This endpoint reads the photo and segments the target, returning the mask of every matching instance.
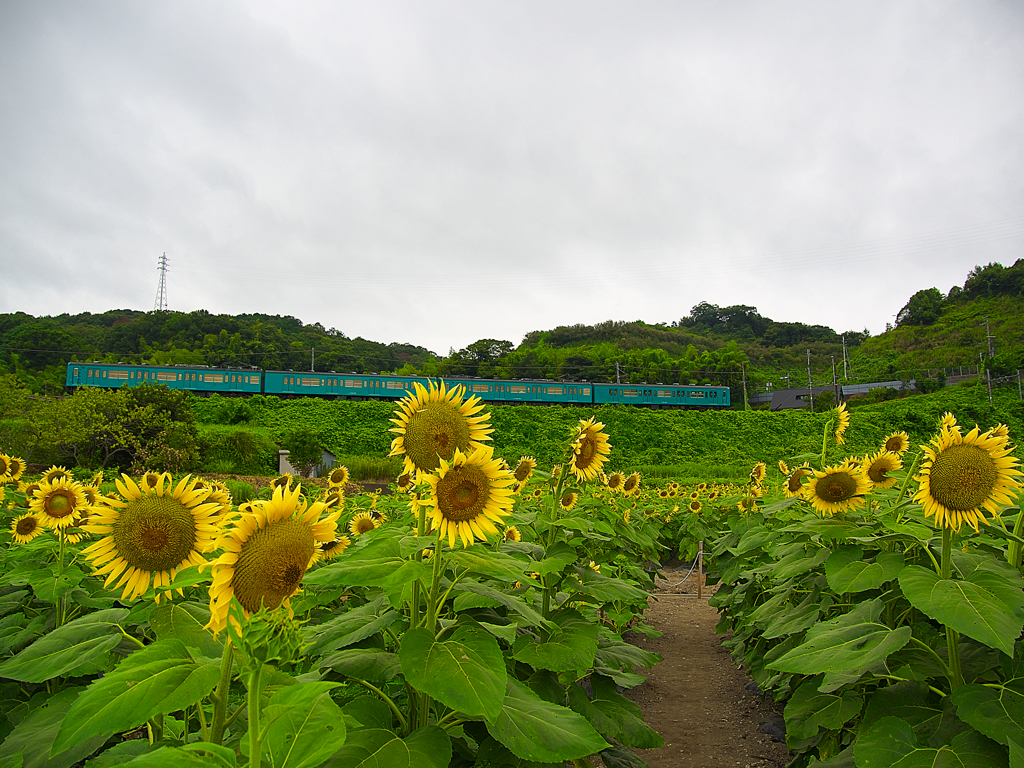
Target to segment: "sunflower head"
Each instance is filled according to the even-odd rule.
[[[639,492],[641,480],[640,472],[633,472],[623,481],[622,492],[627,495],[633,495]]]
[[[251,511],[241,515],[218,539],[223,552],[213,563],[213,582],[210,588],[211,619],[208,625],[216,634],[225,627],[232,598],[240,603],[246,615],[255,613],[264,607],[270,611],[283,605],[290,612],[289,598],[298,590],[306,570],[320,556],[321,544],[335,540],[339,510],[329,509],[320,501],[309,505],[302,499],[300,488],[277,487],[270,500],[259,500],[252,503]]]
[[[351,540],[348,536],[340,535],[330,541],[322,543],[319,552],[319,559],[329,560],[339,557],[351,544]]]
[[[850,510],[863,504],[865,495],[870,489],[870,482],[861,472],[859,468],[853,469],[845,462],[839,465],[828,467],[823,471],[813,471],[813,476],[803,487],[803,495],[817,511],[832,515]]]
[[[40,481],[42,483],[51,483],[62,478],[72,482],[73,479],[69,471],[63,467],[51,466],[43,475]]]
[[[578,494],[571,491],[564,491],[559,501],[559,506],[566,511],[573,509],[578,501]]]
[[[690,501],[688,505],[688,509],[691,513],[696,514],[700,514],[702,511],[702,503],[698,500],[695,499]]]
[[[895,432],[887,436],[882,446],[882,450],[898,454],[902,454],[909,448],[909,435],[904,431]]]
[[[785,476],[789,474],[790,471],[787,464],[784,460],[778,460],[778,468],[781,474]]]
[[[754,495],[747,494],[741,498],[737,505],[737,507],[742,513],[747,514],[758,509],[757,504],[757,499]]]
[[[25,463],[23,459],[5,454],[0,454],[0,484],[18,481],[25,469]]]
[[[613,472],[607,477],[606,486],[610,491],[621,491],[625,480],[625,475],[621,472]]]
[[[518,542],[522,541],[520,532],[516,526],[509,526],[504,529],[503,538],[506,541],[513,541]]]
[[[275,491],[280,488],[287,490],[291,489],[293,480],[293,476],[289,473],[283,473],[275,478],[271,483],[271,486]]]
[[[786,498],[792,498],[801,494],[805,478],[813,474],[813,471],[805,464],[804,466],[795,468],[787,477],[784,486]]]
[[[583,481],[597,478],[611,450],[608,436],[603,430],[605,425],[592,417],[588,420],[580,420],[575,430],[572,440],[572,456],[570,460],[570,470],[577,479]]]
[[[436,471],[442,460],[451,461],[456,450],[466,452],[480,447],[493,431],[487,413],[481,414],[484,405],[474,396],[463,401],[464,388],[460,385],[450,390],[443,381],[439,385],[430,380],[428,389],[415,381],[414,391],[398,402],[398,408],[392,421],[396,426],[388,430],[396,435],[392,442],[390,456],[404,456],[404,468],[406,472],[428,473]]]
[[[536,460],[532,457],[524,456],[520,458],[513,475],[517,483],[521,485],[525,484],[532,475],[537,465]]]
[[[338,489],[330,490],[323,496],[323,503],[328,507],[336,507],[342,511],[344,508],[346,499],[344,494],[339,487]]]
[[[186,566],[206,564],[202,554],[213,549],[217,530],[215,520],[221,505],[207,501],[208,491],[196,489],[196,481],[187,476],[161,494],[148,492],[127,475],[115,482],[121,498],[107,499],[101,504],[91,508],[88,523],[83,526],[86,532],[102,537],[82,552],[96,569],[96,576],[106,576],[105,587],[124,588],[122,599],[132,600],[148,592],[151,580],[154,587],[168,586],[178,571]]]
[[[424,502],[432,508],[428,513],[433,530],[438,530],[441,536],[448,538],[450,547],[454,547],[456,536],[467,547],[477,540],[486,540],[486,534],[499,534],[494,523],[500,523],[510,513],[514,500],[511,487],[515,481],[510,471],[501,467],[500,462],[493,458],[493,448],[482,446],[469,455],[457,449],[450,463],[442,459],[437,474],[427,476],[431,497]]]
[[[349,480],[349,471],[347,467],[340,465],[333,468],[327,475],[327,480],[330,487],[339,487],[344,488]]]
[[[43,533],[44,527],[38,513],[28,512],[14,519],[9,530],[15,543],[22,544],[27,543]]]
[[[163,495],[165,484],[171,481],[171,476],[167,473],[161,473],[152,471],[148,471],[143,473],[138,482],[139,487],[146,493],[154,493],[157,495]]]
[[[889,488],[896,484],[896,478],[888,475],[892,472],[901,469],[903,465],[898,452],[891,452],[883,448],[874,455],[865,457],[861,465],[861,471],[875,487],[883,489]]]
[[[755,484],[761,484],[767,475],[767,468],[765,462],[758,462],[752,468],[749,476],[751,481]]]
[[[74,524],[81,516],[82,511],[87,505],[86,498],[81,485],[68,477],[61,477],[52,482],[42,482],[31,498],[29,507],[38,514],[44,527],[58,529]]]
[[[368,511],[358,513],[351,518],[349,525],[349,531],[354,536],[358,536],[373,530],[378,527],[379,523]]]
[[[1005,428],[980,433],[977,426],[964,436],[954,420],[950,426],[944,418],[944,424],[928,446],[922,446],[925,457],[917,480],[921,484],[914,498],[923,505],[926,518],[934,515],[936,526],[958,530],[965,521],[977,531],[979,521],[986,519],[983,510],[996,514],[1001,505],[1012,503],[1013,497],[1021,487],[1019,461],[1011,455],[1013,450]]]
[[[846,408],[846,403],[841,403],[835,410],[834,422],[835,426],[835,430],[834,434],[835,440],[838,445],[843,445],[845,442],[844,434],[850,422],[850,416]]]

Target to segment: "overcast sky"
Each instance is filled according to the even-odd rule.
[[[1012,264],[1024,251],[1024,4],[1017,0],[802,2],[412,1],[271,3],[259,1],[0,2],[0,311],[41,315],[155,307],[161,253],[168,254],[167,303],[172,310],[290,315],[375,341],[416,343],[442,355],[485,337],[520,342],[528,331],[608,320],[676,321],[700,302],[753,305],[768,318],[880,333],[917,289],[961,285],[975,264]]]

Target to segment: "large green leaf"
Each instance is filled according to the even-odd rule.
[[[854,747],[857,768],[1007,768],[1006,751],[1000,746],[975,731],[966,731],[956,736],[948,745],[932,748],[920,746],[916,735],[910,725],[899,718],[890,716],[882,718],[864,732],[859,734]]]
[[[837,594],[852,593],[876,589],[886,582],[896,578],[904,564],[903,553],[878,552],[872,560],[864,560],[864,550],[860,547],[846,545],[837,548],[829,557],[825,564],[825,570],[829,585]]]
[[[282,688],[271,696],[263,714],[269,724],[264,744],[273,768],[312,768],[333,754],[345,744],[346,730],[341,708],[331,698],[330,691],[340,683],[322,682],[309,682]]]
[[[550,623],[531,605],[521,598],[507,593],[503,591],[475,581],[469,577],[456,582],[455,591],[468,592],[490,598],[509,609],[519,614],[526,621],[520,622],[525,626],[534,626]]]
[[[382,586],[397,569],[407,562],[399,557],[390,556],[368,559],[352,560],[347,557],[308,573],[303,580],[306,584],[318,586]]]
[[[927,741],[939,727],[944,715],[944,709],[936,700],[936,696],[930,691],[925,683],[907,680],[878,689],[871,693],[860,724],[861,731],[866,729],[882,718],[888,716],[896,716],[909,723],[922,741]]]
[[[142,724],[152,716],[182,709],[201,700],[214,688],[220,677],[220,663],[216,658],[195,662],[180,639],[170,639],[157,642],[125,659],[115,671],[91,684],[76,700],[60,729],[53,750],[66,749],[97,734],[128,730]]]
[[[1015,678],[1002,685],[992,687],[978,684],[964,685],[952,693],[952,702],[957,705],[959,717],[985,735],[1008,746],[1011,738],[1024,740],[1021,736],[1024,732],[1024,678]]]
[[[807,573],[819,567],[830,555],[830,549],[818,545],[808,555],[801,544],[800,550],[785,556],[767,569],[767,573],[776,581],[784,581],[794,576]]]
[[[436,641],[433,633],[424,628],[410,630],[403,635],[399,651],[402,669],[409,684],[447,706],[471,717],[483,717],[491,722],[501,711],[507,673],[501,651],[495,638],[484,630],[470,626],[460,626],[448,640]]]
[[[456,567],[465,569],[472,573],[478,574],[508,582],[514,582],[522,579],[526,570],[536,570],[524,559],[511,557],[507,555],[490,550],[480,548],[454,550],[446,554],[446,561]]]
[[[0,677],[26,682],[36,683],[87,669],[95,672],[97,660],[105,659],[111,649],[120,643],[123,636],[118,624],[129,615],[129,610],[117,608],[90,613],[52,631],[0,665]]]
[[[1024,627],[1024,594],[1019,587],[1015,588],[1000,574],[980,569],[970,573],[968,580],[940,579],[934,571],[918,566],[905,566],[899,577],[900,588],[913,606],[929,617],[968,637],[1012,656],[1014,642]]]
[[[401,665],[397,654],[373,649],[351,648],[333,653],[321,660],[318,665],[320,669],[329,668],[345,676],[377,683],[385,683],[395,678],[401,671]]]
[[[909,642],[911,635],[910,627],[903,627],[893,630],[877,621],[885,605],[879,598],[859,605],[856,609],[833,620],[816,625],[809,630],[803,643],[766,665],[769,669],[800,674],[813,674],[833,672],[853,673],[866,671]]]
[[[855,690],[847,690],[838,694],[830,693],[820,693],[817,689],[820,681],[816,678],[811,678],[800,685],[787,703],[784,711],[787,741],[791,744],[817,735],[819,728],[838,730],[847,722],[860,713],[864,698]]]
[[[81,692],[80,687],[63,690],[49,698],[44,706],[34,710],[17,725],[0,746],[0,765],[15,758],[20,753],[23,762],[17,764],[29,768],[66,768],[82,760],[102,745],[109,733],[98,734],[87,740],[64,749],[51,751],[54,737],[76,698]]]
[[[324,768],[447,768],[452,758],[452,748],[450,738],[441,728],[430,726],[415,731],[404,739],[385,729],[361,729],[352,731],[349,735],[348,743],[337,752],[335,756],[324,764]]]
[[[661,748],[664,744],[662,737],[644,722],[642,712],[636,704],[618,693],[614,681],[601,675],[590,675],[593,694],[592,700],[580,685],[570,685],[568,689],[569,704],[572,709],[586,718],[602,736],[609,740],[614,739],[627,746],[642,749]]]
[[[580,671],[589,669],[593,664],[598,645],[599,626],[592,621],[586,621],[576,610],[564,610],[550,616],[557,626],[547,639],[539,643],[527,635],[519,636],[514,645],[514,658],[530,665],[537,669],[546,669],[557,672]]]
[[[550,763],[583,758],[609,746],[588,721],[570,709],[546,702],[526,686],[513,678],[508,678],[500,713],[494,722],[486,723],[489,733],[519,758]]]
[[[576,567],[576,580],[570,576],[563,584],[566,591],[573,590],[580,593],[586,594],[601,602],[623,601],[628,602],[646,602],[649,597],[648,593],[622,579],[609,577],[601,574],[589,567]]]
[[[762,635],[766,639],[773,639],[797,633],[810,628],[816,623],[821,612],[828,609],[833,602],[831,596],[826,596],[823,600],[818,590],[814,588],[799,605],[785,610],[777,611],[773,619],[767,622]]]
[[[350,645],[373,635],[382,630],[399,618],[399,614],[388,606],[385,596],[381,595],[372,601],[352,609],[329,621],[315,627],[309,634],[308,638],[310,645],[306,652],[309,656],[314,656]]]
[[[210,612],[206,607],[191,603],[181,603],[165,602],[155,608],[150,617],[150,624],[158,639],[175,638],[180,640],[188,647],[196,649],[202,656],[217,657],[222,655],[226,632],[219,640],[215,639],[210,631],[204,628],[210,617]]]

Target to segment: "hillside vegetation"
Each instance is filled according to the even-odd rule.
[[[215,315],[201,310],[189,313],[121,310],[37,318],[23,313],[0,314],[0,374],[13,374],[37,394],[62,393],[66,362],[77,360],[157,364],[183,364],[290,370],[385,372],[431,376],[464,376],[725,385],[733,388],[733,403],[742,408],[744,380],[749,393],[807,382],[807,350],[815,384],[832,383],[833,364],[842,378],[844,348],[850,363],[845,380],[851,383],[898,379],[941,379],[967,365],[976,373],[980,354],[996,376],[1012,374],[1020,367],[1024,341],[1024,260],[1008,268],[996,263],[973,269],[962,287],[925,289],[915,293],[897,315],[897,325],[874,337],[865,330],[838,332],[824,326],[776,322],[747,305],[721,307],[701,301],[686,317],[665,325],[611,320],[591,326],[580,324],[529,332],[518,346],[505,339],[483,339],[442,357],[422,347],[399,342],[384,343],[346,336],[342,331],[293,318],[259,314]],[[995,357],[987,358],[990,340]]]

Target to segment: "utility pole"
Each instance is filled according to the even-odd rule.
[[[167,299],[166,274],[168,267],[168,260],[164,252],[158,261],[158,270],[160,274],[158,289],[154,306],[154,311],[168,311]]]
[[[311,347],[311,372],[315,372],[315,347]]]
[[[808,347],[807,352],[807,368],[808,384],[810,408],[812,413],[814,412],[813,389],[810,364],[810,351]]]
[[[989,316],[985,315],[985,319],[986,331],[986,335],[988,347],[988,355],[990,359],[994,357],[993,335],[991,333],[990,329]]]
[[[845,334],[842,337],[843,358],[844,374],[844,380],[848,380],[847,359],[847,353],[845,341]]]
[[[615,362],[616,374],[616,382],[617,384],[621,383],[620,380],[620,374],[619,365],[618,361]]]
[[[744,402],[744,410],[749,410],[749,406],[748,399],[745,376],[745,364],[741,363],[742,377],[743,388]]]
[[[840,401],[840,396],[839,387],[837,384],[837,373],[835,361],[834,356],[831,356],[833,375],[833,380],[834,396],[835,404],[838,405]]]

